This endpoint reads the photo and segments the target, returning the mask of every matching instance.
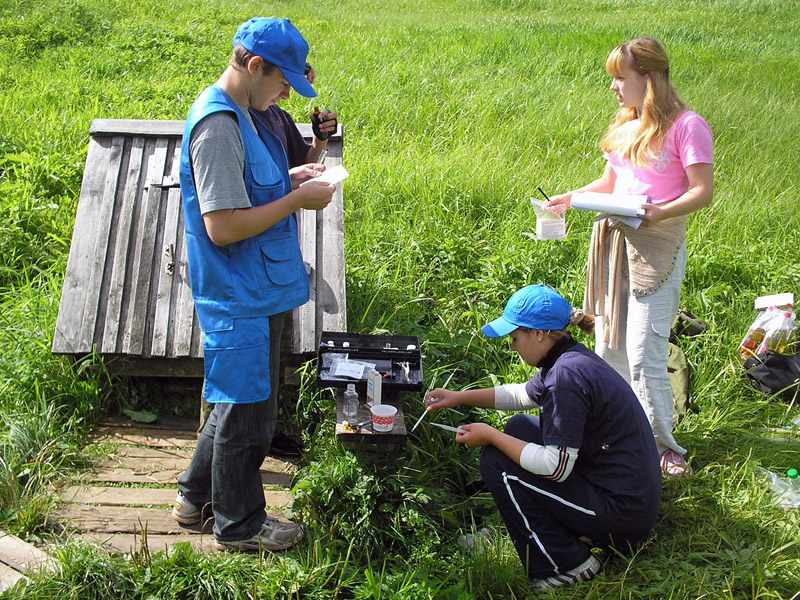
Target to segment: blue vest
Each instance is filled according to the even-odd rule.
[[[235,318],[260,317],[277,314],[304,304],[309,298],[309,282],[298,242],[296,217],[291,214],[267,230],[250,238],[221,247],[214,244],[208,236],[200,209],[189,156],[189,144],[194,127],[205,117],[217,111],[233,112],[237,119],[244,146],[244,173],[231,173],[231,177],[242,176],[252,206],[264,205],[292,192],[286,156],[278,138],[257,122],[258,134],[233,100],[218,87],[212,86],[203,91],[193,104],[186,119],[180,158],[180,184],[184,210],[184,219],[191,288],[200,325],[204,332],[231,330]]]

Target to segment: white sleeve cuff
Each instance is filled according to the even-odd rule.
[[[539,405],[532,400],[528,395],[526,389],[526,384],[505,384],[494,388],[495,400],[495,409],[500,410],[514,410],[519,411],[537,408]]]
[[[547,479],[558,481],[564,481],[571,472],[578,454],[578,448],[548,445],[544,446],[534,443],[528,443],[523,449],[520,455],[520,465],[523,469]]]

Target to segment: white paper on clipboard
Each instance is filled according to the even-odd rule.
[[[635,229],[639,227],[644,211],[640,206],[650,202],[650,198],[644,195],[609,194],[594,192],[574,192],[571,198],[570,206],[577,209],[588,210],[601,213],[596,220],[607,216],[611,216]]]
[[[331,185],[335,185],[347,178],[349,174],[345,168],[341,164],[325,171],[319,176],[308,180],[300,184],[299,187],[302,187],[307,184],[312,182],[325,183]]]

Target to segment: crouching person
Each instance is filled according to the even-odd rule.
[[[591,547],[612,545],[622,549],[637,544],[647,536],[658,517],[661,488],[659,457],[647,417],[629,384],[618,373],[594,353],[572,338],[565,328],[571,323],[590,333],[593,324],[551,287],[538,285],[523,287],[510,298],[502,316],[481,328],[488,337],[511,336],[511,346],[527,364],[540,369],[528,383],[465,391],[435,389],[426,395],[427,411],[460,405],[519,411],[540,408],[539,417],[521,413],[509,419],[503,432],[481,422],[460,426],[465,432],[456,434],[456,441],[472,447],[485,446],[480,463],[481,474],[492,495],[534,589],[542,590],[592,579],[601,568],[601,562],[591,551]]]

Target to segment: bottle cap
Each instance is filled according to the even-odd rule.
[[[787,471],[787,477],[790,479],[797,479],[798,477],[798,473],[797,469],[792,468]]]
[[[350,383],[348,384],[347,385],[347,391],[354,391],[355,389],[355,384]]]

